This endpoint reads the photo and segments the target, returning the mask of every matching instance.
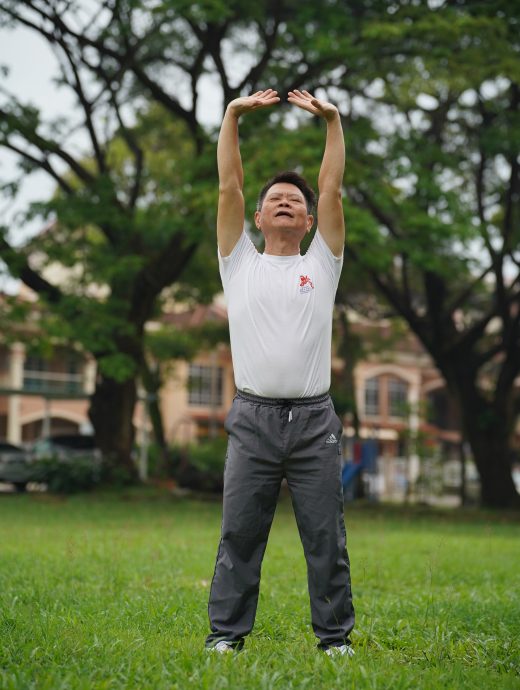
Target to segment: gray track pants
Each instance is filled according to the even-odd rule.
[[[319,648],[349,643],[348,636],[354,625],[354,613],[350,583],[350,569],[346,546],[341,479],[340,439],[342,428],[328,394],[312,398],[293,400],[271,400],[238,392],[226,421],[229,438],[224,478],[223,515],[221,536],[210,593],[208,611],[212,633],[207,637],[206,646],[212,646],[224,638],[241,648],[244,638],[253,628],[258,600],[261,565],[278,498],[282,478],[286,476],[306,560],[313,630],[320,641]]]

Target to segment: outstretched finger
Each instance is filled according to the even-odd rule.
[[[257,108],[265,107],[273,105],[281,100],[278,96],[272,96],[272,95],[266,98],[258,98],[255,100],[254,107]]]
[[[293,103],[299,105],[303,107],[307,107],[311,105],[311,99],[305,96],[301,93],[296,90],[292,92],[289,92],[288,96],[288,100]]]

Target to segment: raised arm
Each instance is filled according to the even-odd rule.
[[[333,104],[318,100],[306,91],[295,90],[289,93],[288,100],[295,105],[325,119],[327,127],[325,148],[318,180],[318,190],[317,225],[322,236],[334,255],[338,257],[342,255],[345,241],[345,227],[342,200],[342,188],[345,165],[345,147],[342,126],[338,110]]]
[[[243,173],[239,144],[238,122],[241,115],[257,109],[275,104],[280,100],[276,91],[269,89],[257,92],[251,96],[235,99],[228,104],[222,124],[219,136],[217,150],[217,157],[219,180],[219,196],[217,220],[217,239],[220,252],[222,256],[229,256],[243,231],[244,222]]]

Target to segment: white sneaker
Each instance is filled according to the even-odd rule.
[[[355,653],[351,646],[347,645],[343,645],[339,646],[332,646],[326,649],[325,652],[328,656],[338,656],[340,655],[350,657],[354,657]]]
[[[219,653],[224,653],[233,652],[234,649],[231,643],[226,641],[221,640],[215,645],[206,649],[209,651],[213,651]]]

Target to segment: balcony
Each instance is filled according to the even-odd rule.
[[[35,394],[35,393],[61,395],[81,395],[84,391],[84,382],[82,374],[74,373],[65,373],[49,371],[29,370],[24,370],[23,385],[23,392]]]

